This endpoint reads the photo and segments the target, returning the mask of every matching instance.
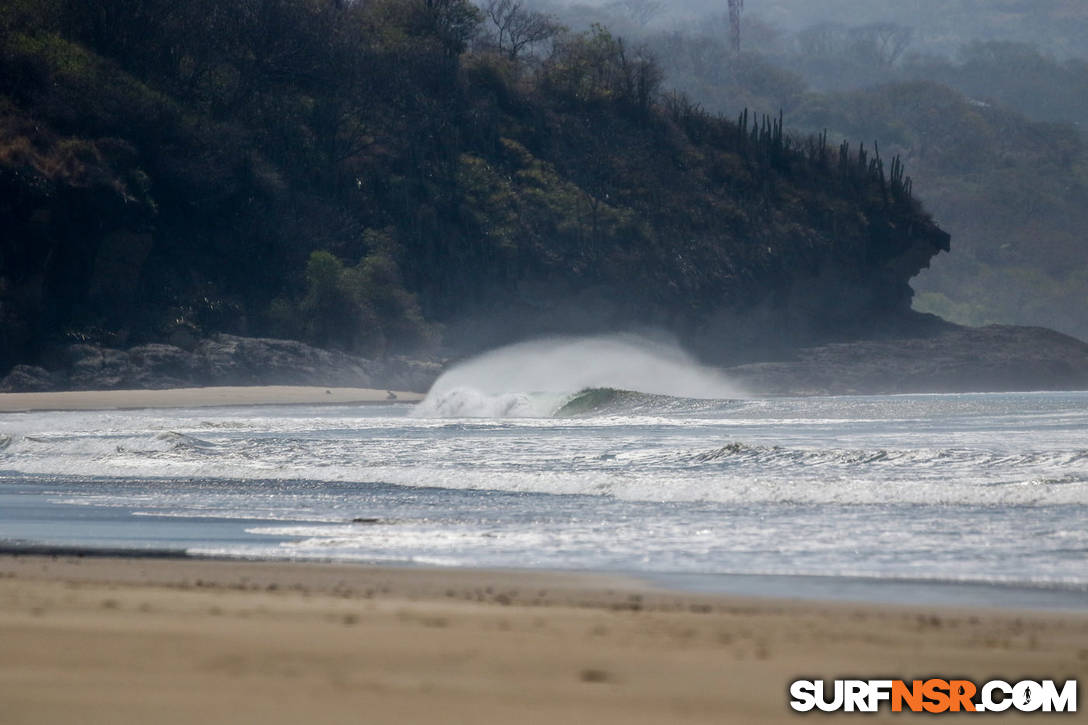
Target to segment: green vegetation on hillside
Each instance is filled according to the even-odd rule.
[[[15,0],[0,17],[0,365],[40,358],[54,343],[83,339],[117,346],[161,339],[183,345],[214,331],[285,336],[369,354],[425,349],[438,343],[442,326],[475,314],[509,315],[507,336],[550,330],[556,308],[567,304],[587,326],[660,324],[683,334],[726,333],[721,320],[759,308],[764,323],[791,326],[786,335],[828,337],[879,325],[883,316],[909,309],[908,278],[948,240],[919,209],[897,159],[784,134],[780,118],[744,116],[739,123],[709,115],[681,96],[660,93],[661,72],[651,56],[600,27],[578,34],[549,33],[514,52],[495,35],[496,23],[464,0],[190,0]],[[591,310],[579,295],[608,303]]]

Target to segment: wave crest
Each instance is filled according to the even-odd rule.
[[[451,367],[436,381],[416,414],[452,417],[546,417],[560,412],[564,415],[584,414],[621,405],[629,407],[666,408],[674,401],[737,399],[740,395],[738,388],[717,369],[702,365],[678,347],[635,335],[613,335],[587,338],[556,338],[516,344],[491,351]]]

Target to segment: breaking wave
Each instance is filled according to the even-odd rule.
[[[645,393],[613,388],[589,388],[568,397],[553,413],[559,417],[576,417],[602,415],[652,415],[685,416],[720,413],[735,409],[741,402],[735,399],[718,400],[680,397]]]
[[[413,416],[421,418],[527,418],[550,417],[564,400],[564,396],[542,393],[514,393],[488,394],[472,388],[464,387],[457,387],[442,392],[429,394],[413,411]]]
[[[494,350],[452,367],[435,382],[424,401],[414,410],[415,417],[548,417],[554,415],[585,415],[616,406],[631,409],[667,408],[675,400],[721,400],[742,397],[742,391],[715,368],[702,365],[677,346],[634,335],[614,335],[585,338],[557,338],[521,343]]]
[[[611,388],[590,388],[571,394],[532,392],[503,393],[491,395],[472,388],[459,387],[430,395],[412,411],[415,418],[584,418],[598,416],[692,416],[721,413],[736,408],[737,400],[713,400],[678,397]]]

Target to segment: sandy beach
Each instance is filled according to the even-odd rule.
[[[425,396],[418,393],[362,388],[353,388],[309,386],[226,386],[153,390],[74,391],[33,393],[0,393],[0,413],[51,410],[90,410],[203,407],[241,405],[336,404],[361,404],[398,402],[417,402]]]
[[[953,675],[977,680],[1088,676],[1088,615],[870,606],[698,596],[651,589],[634,579],[592,575],[198,560],[90,558],[4,555],[0,559],[0,720],[6,723],[286,723],[290,722],[617,723],[784,722],[800,717],[788,710],[787,683],[799,677]]]

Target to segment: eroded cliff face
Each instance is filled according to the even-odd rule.
[[[878,261],[878,269],[872,276],[874,290],[879,290],[874,297],[874,308],[892,310],[898,313],[909,313],[913,292],[908,282],[923,269],[928,268],[931,260],[939,253],[951,251],[951,237],[928,218],[920,218],[901,221],[882,220],[874,230],[875,234],[888,236],[893,240],[885,246],[894,251]]]
[[[925,217],[907,220],[870,219],[868,229],[856,230],[854,239],[839,240],[839,245],[812,263],[783,266],[763,284],[753,283],[749,297],[738,305],[725,306],[709,315],[703,324],[696,326],[689,344],[713,362],[727,364],[753,360],[788,357],[793,349],[832,342],[911,335],[929,330],[932,321],[911,311],[913,292],[909,281],[939,253],[950,249],[950,236]]]
[[[444,319],[447,348],[457,357],[507,343],[549,335],[583,335],[623,331],[670,335],[708,363],[728,365],[759,360],[787,358],[798,348],[831,342],[900,336],[924,332],[932,327],[930,319],[910,311],[913,292],[908,282],[937,254],[950,248],[950,236],[923,215],[890,221],[884,216],[854,217],[852,226],[837,224],[806,228],[808,244],[785,245],[765,230],[754,232],[749,246],[764,251],[745,268],[729,260],[689,266],[682,258],[661,258],[655,274],[665,282],[651,285],[634,279],[589,280],[562,270],[545,279],[521,280],[512,285],[499,284],[486,291],[477,290],[484,300]]]

